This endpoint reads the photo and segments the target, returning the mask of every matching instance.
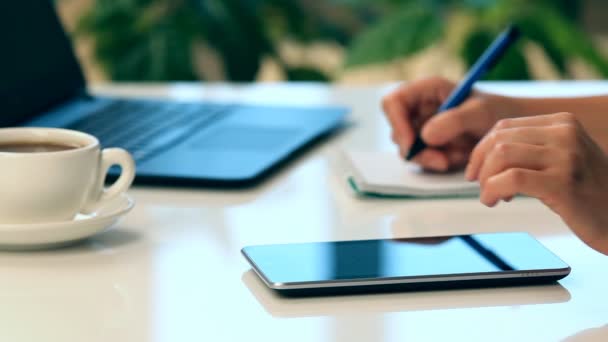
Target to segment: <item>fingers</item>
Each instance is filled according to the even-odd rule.
[[[579,125],[572,114],[568,113],[557,113],[557,114],[502,120],[496,123],[494,127],[480,142],[473,151],[468,165],[466,170],[465,177],[469,180],[473,180],[478,179],[481,166],[489,151],[497,144],[514,143],[524,143],[536,145],[543,145],[550,144],[558,146],[568,146],[573,142],[572,131],[572,127]]]
[[[430,148],[426,148],[421,152],[415,156],[415,157],[412,161],[420,165],[425,169],[438,172],[443,172],[448,170],[450,165],[450,161],[447,156],[445,152],[436,149]]]
[[[466,164],[468,160],[470,152],[475,144],[474,140],[467,137],[462,137],[440,149],[429,147],[418,154],[412,161],[420,165],[425,169],[439,172],[443,172],[451,170],[462,169]]]
[[[410,112],[407,105],[401,100],[399,93],[394,93],[384,98],[383,103],[383,110],[393,130],[393,140],[400,148],[403,155],[403,150],[408,148],[414,142],[414,130],[411,124],[410,117]]]
[[[529,120],[514,120],[497,125],[492,132],[494,136],[484,140],[476,149],[474,158],[480,158],[479,180],[481,185],[480,200],[483,204],[492,207],[502,200],[509,201],[517,194],[522,194],[537,198],[563,219],[573,232],[591,247],[603,253],[608,254],[606,226],[608,221],[605,208],[608,190],[608,179],[605,171],[608,167],[608,159],[604,151],[595,144],[584,128],[568,115],[560,114],[551,116],[539,117]],[[496,134],[501,132],[504,143],[493,144]]]
[[[518,194],[522,194],[538,198],[542,200],[546,198],[553,191],[551,184],[547,184],[553,181],[545,174],[541,171],[532,170],[521,168],[512,168],[491,177],[486,181],[486,185],[482,188],[480,199],[482,203],[490,207],[494,206],[502,199],[508,199]]]
[[[519,143],[496,144],[487,156],[479,173],[478,181],[484,186],[489,178],[506,170],[514,168],[520,168],[532,170],[544,170],[551,162],[547,159],[552,157],[552,152],[548,147]]]
[[[508,119],[501,120],[496,123],[493,129],[503,129],[519,127],[544,127],[549,125],[566,124],[576,124],[577,122],[573,114],[565,112],[561,113],[551,114]]]
[[[552,128],[548,127],[517,127],[504,129],[494,130],[484,137],[480,142],[473,150],[465,174],[466,179],[471,181],[478,179],[480,170],[489,153],[496,145],[516,143],[521,143],[531,145],[539,145],[541,146],[549,144],[558,146],[561,145],[558,134],[551,134]]]
[[[442,149],[447,156],[449,161],[450,169],[462,169],[467,163],[469,159],[471,152],[475,146],[478,140],[468,136],[464,136],[455,139],[455,140],[447,145]]]
[[[434,114],[446,95],[455,86],[450,82],[441,78],[430,78],[401,86],[396,90],[383,98],[382,104],[384,112],[393,130],[393,139],[399,146],[402,154],[409,149],[415,138],[417,132],[419,128],[430,116]]]
[[[444,145],[465,134],[482,135],[491,125],[492,115],[485,112],[482,99],[473,98],[464,102],[461,106],[444,112],[434,116],[425,124],[422,130],[422,138],[428,145],[435,146],[439,146]]]
[[[452,169],[462,169],[464,165],[466,165],[467,159],[468,161],[469,152],[461,149],[449,149],[445,152],[449,161],[449,168]]]
[[[515,195],[519,193],[538,198],[551,207],[576,174],[579,154],[577,152],[580,136],[580,126],[570,114],[560,113],[529,118],[513,119],[499,122],[492,130],[474,149],[465,176],[470,180],[477,179],[481,186],[481,202],[489,206],[494,206],[500,200],[510,201]]]

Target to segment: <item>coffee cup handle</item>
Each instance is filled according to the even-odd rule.
[[[108,148],[101,151],[101,162],[97,181],[98,187],[93,190],[96,194],[88,204],[83,209],[84,212],[89,212],[127,191],[131,185],[135,176],[135,163],[132,157],[126,150],[118,148]],[[104,188],[104,181],[109,170],[113,165],[117,165],[121,167],[121,173],[118,179],[108,188]]]
[[[119,178],[108,188],[103,189],[101,197],[99,201],[104,202],[110,200],[127,191],[134,179],[135,175],[135,163],[132,157],[126,150],[118,148],[109,148],[102,150],[101,175],[104,179],[111,166],[118,165],[122,168]]]

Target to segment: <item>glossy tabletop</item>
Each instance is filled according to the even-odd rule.
[[[317,145],[258,186],[244,190],[216,190],[134,187],[130,192],[137,202],[133,211],[111,230],[71,247],[39,252],[0,252],[0,340],[5,341],[355,341],[608,341],[608,259],[580,242],[555,215],[533,198],[521,198],[489,210],[475,199],[405,200],[354,197],[344,181],[346,170],[342,157],[343,149],[394,150],[389,138],[389,129],[379,109],[380,98],[392,85],[368,87],[330,86],[308,84],[237,85],[161,84],[157,85],[107,85],[94,87],[95,93],[189,100],[239,101],[249,103],[306,105],[335,104],[352,107],[348,128]],[[543,286],[290,299],[278,297],[258,280],[240,254],[241,247],[252,244],[404,237],[494,231],[526,231],[531,233],[572,267],[572,273],[558,284]],[[483,89],[530,96],[608,93],[608,82],[579,83],[483,83]]]

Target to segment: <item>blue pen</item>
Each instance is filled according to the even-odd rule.
[[[452,92],[439,108],[437,114],[455,107],[461,104],[469,95],[475,82],[484,76],[486,72],[492,68],[504,54],[508,47],[514,43],[520,35],[520,33],[516,26],[510,25],[507,29],[502,32],[486,50],[471,68],[463,80]],[[415,141],[409,151],[406,159],[410,161],[413,157],[426,148],[426,144],[418,135]]]

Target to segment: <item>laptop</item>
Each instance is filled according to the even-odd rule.
[[[141,184],[200,186],[244,186],[256,183],[307,146],[339,129],[348,110],[337,107],[294,107],[260,106],[207,102],[190,103],[127,98],[98,97],[88,93],[85,78],[51,0],[0,1],[0,126],[25,126],[58,127],[79,130],[97,136],[103,147],[123,147],[132,153],[138,168],[135,182]],[[118,170],[112,170],[110,176],[117,176]]]

